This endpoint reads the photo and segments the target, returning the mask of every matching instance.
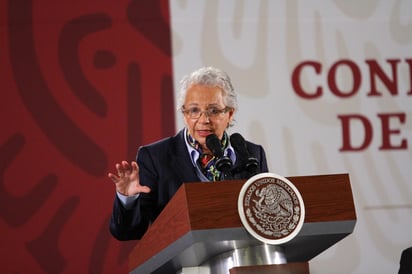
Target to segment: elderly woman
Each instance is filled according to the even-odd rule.
[[[178,107],[182,113],[185,124],[185,128],[179,131],[176,135],[139,148],[136,162],[123,161],[115,165],[117,172],[108,174],[109,178],[115,183],[116,193],[110,227],[111,234],[119,240],[140,239],[181,185],[185,182],[208,181],[216,181],[224,179],[223,172],[216,167],[216,157],[207,144],[207,136],[216,135],[223,154],[234,165],[231,169],[231,179],[243,179],[249,177],[245,168],[241,168],[240,153],[231,145],[227,130],[232,124],[237,107],[237,99],[229,77],[224,71],[211,67],[205,67],[197,70],[182,79],[180,87],[180,101]],[[256,173],[268,171],[264,149],[259,145],[246,141],[244,144],[250,157],[256,160]]]

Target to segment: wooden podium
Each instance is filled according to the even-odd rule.
[[[350,183],[349,174],[332,174],[322,175],[287,177],[296,187],[302,196],[305,207],[305,222],[299,234],[290,241],[280,246],[269,246],[265,245],[250,235],[243,226],[238,213],[237,204],[239,192],[245,181],[225,181],[213,183],[186,183],[182,185],[171,200],[132,251],[129,257],[129,267],[130,273],[152,273],[161,274],[179,273],[182,268],[201,266],[213,270],[213,265],[223,254],[236,253],[236,257],[242,256],[242,265],[233,264],[231,268],[223,272],[212,270],[208,273],[228,273],[235,274],[258,273],[309,273],[308,262],[313,258],[351,233],[352,233],[356,222],[356,215]],[[279,250],[288,263],[280,264],[274,264],[258,258],[247,258],[257,256],[255,250],[275,251]]]

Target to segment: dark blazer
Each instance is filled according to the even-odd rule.
[[[404,249],[402,252],[400,261],[400,265],[399,269],[398,274],[411,274],[412,272],[412,247],[411,247]]]
[[[181,185],[185,182],[196,182],[200,181],[197,175],[196,170],[189,155],[184,138],[184,130],[182,130],[176,135],[159,141],[149,145],[140,147],[138,152],[137,159],[139,170],[140,183],[151,188],[151,192],[148,194],[141,193],[135,205],[132,209],[128,210],[124,208],[116,195],[114,203],[112,216],[110,226],[110,230],[113,236],[119,240],[125,240],[140,239],[146,231],[148,227],[156,218]],[[258,173],[264,172],[268,172],[267,162],[264,150],[262,146],[246,141],[247,148],[251,156],[257,158],[259,163],[258,169]],[[249,177],[246,171],[237,172],[233,175],[234,179],[244,179]],[[234,165],[234,169],[238,168],[239,164],[238,158]]]

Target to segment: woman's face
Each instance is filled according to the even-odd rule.
[[[223,91],[218,87],[209,87],[198,85],[191,85],[187,91],[183,107],[184,112],[184,121],[191,135],[201,146],[204,151],[209,151],[206,145],[206,137],[210,134],[216,134],[220,140],[222,138],[225,130],[233,118],[234,110],[227,108],[223,100]],[[200,117],[196,118],[190,117],[191,112],[193,117],[199,115],[200,110]]]

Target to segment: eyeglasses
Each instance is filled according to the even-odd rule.
[[[204,113],[209,118],[215,118],[222,114],[223,114],[229,111],[232,108],[227,107],[220,109],[213,107],[207,109],[203,111],[199,108],[198,107],[194,107],[187,109],[186,110],[183,106],[181,110],[181,111],[191,119],[198,119]]]

